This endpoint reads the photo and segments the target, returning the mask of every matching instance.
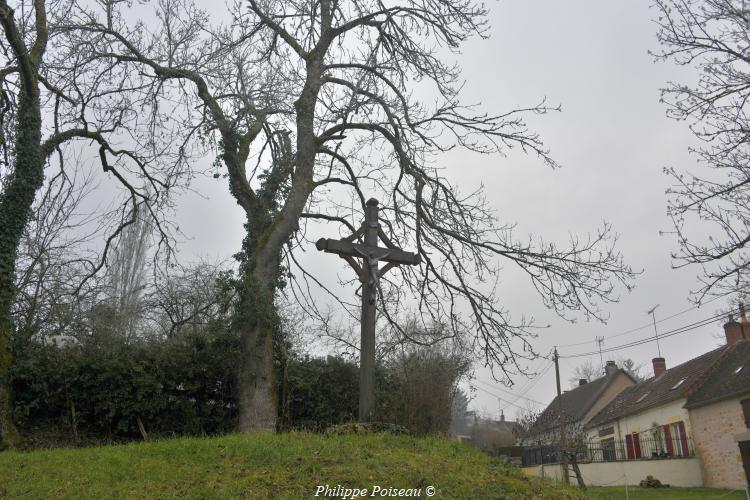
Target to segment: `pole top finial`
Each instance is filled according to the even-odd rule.
[[[366,203],[367,206],[377,206],[379,202],[374,198],[370,198]]]

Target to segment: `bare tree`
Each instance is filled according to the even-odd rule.
[[[515,147],[536,155],[547,165],[556,166],[538,136],[527,129],[523,117],[552,110],[546,103],[494,115],[460,102],[460,69],[443,61],[441,51],[456,51],[468,37],[486,35],[486,9],[472,0],[405,0],[387,6],[376,0],[258,1],[230,4],[231,24],[207,28],[209,17],[184,0],[163,0],[156,5],[156,21],[128,25],[114,2],[104,2],[105,10],[81,12],[75,28],[95,33],[94,50],[117,66],[141,65],[140,74],[157,82],[161,91],[197,114],[182,113],[179,124],[187,137],[200,137],[218,149],[217,167],[228,177],[229,189],[247,216],[238,316],[233,327],[242,338],[244,363],[239,375],[240,429],[273,429],[276,419],[272,344],[279,320],[273,303],[283,283],[313,317],[324,318],[314,288],[324,288],[314,270],[302,268],[297,251],[308,247],[307,230],[320,221],[347,234],[355,231],[370,195],[384,200],[382,228],[405,246],[416,248],[423,260],[420,267],[389,274],[381,291],[383,320],[408,337],[394,311],[412,304],[427,324],[447,324],[452,332],[472,332],[465,345],[504,374],[520,369],[517,357],[535,357],[527,338],[532,330],[528,320],[512,321],[508,312],[499,306],[491,286],[498,272],[497,258],[510,260],[525,271],[547,305],[561,314],[573,309],[595,318],[603,316],[599,306],[616,298],[614,282],[629,286],[634,274],[613,248],[615,237],[607,223],[590,238],[573,237],[565,248],[537,239],[516,238],[511,225],[499,225],[481,193],[463,195],[441,175],[435,161],[441,153],[458,146],[479,153],[501,153]],[[415,81],[432,96],[418,100]]]
[[[162,272],[158,273],[149,289],[145,300],[152,322],[163,336],[170,338],[187,332],[196,333],[202,330],[213,321],[229,318],[235,294],[232,284],[233,272],[223,263],[200,262],[177,269],[177,272]]]
[[[454,436],[463,435],[467,432],[469,424],[469,411],[468,407],[470,400],[469,396],[462,389],[458,388],[455,393],[451,405],[451,414],[450,433]]]
[[[135,336],[138,323],[145,317],[145,294],[147,283],[147,268],[148,254],[153,229],[144,207],[140,204],[130,217],[135,221],[122,231],[118,239],[114,244],[106,274],[106,291],[113,314],[112,332],[118,335],[129,337]]]
[[[579,457],[585,457],[588,449],[588,436],[584,429],[582,420],[573,418],[565,411],[565,446],[562,445],[560,422],[561,418],[560,407],[553,402],[549,407],[540,413],[535,411],[531,405],[519,412],[518,416],[520,427],[519,437],[522,444],[527,448],[538,448],[542,454],[555,456],[555,460],[561,462],[563,467],[570,467],[575,475],[579,487],[587,489],[581,473],[578,462]]]
[[[15,10],[5,1],[0,1],[0,22],[4,35],[0,40],[5,65],[0,70],[0,263],[0,446],[14,446],[18,441],[18,435],[10,419],[11,397],[7,382],[8,372],[12,359],[9,344],[13,332],[12,307],[16,300],[16,264],[19,246],[32,213],[34,202],[44,184],[45,175],[66,170],[65,148],[74,141],[95,146],[101,168],[121,189],[100,221],[110,229],[102,250],[95,258],[81,263],[87,268],[86,277],[92,277],[105,266],[107,253],[111,243],[125,227],[136,222],[126,217],[140,204],[146,207],[161,235],[160,242],[168,247],[170,230],[159,213],[169,204],[167,194],[184,180],[181,172],[185,167],[186,152],[163,146],[156,152],[153,141],[144,143],[136,133],[142,112],[147,114],[155,108],[133,109],[118,91],[131,88],[128,74],[119,73],[86,50],[80,43],[80,33],[68,28],[70,18],[78,7],[74,0],[42,1],[17,1]],[[162,168],[156,173],[152,168],[157,164]],[[163,131],[162,136],[166,139],[170,131]]]
[[[580,380],[585,380],[588,382],[601,377],[604,373],[603,368],[590,360],[588,360],[583,363],[575,367],[573,373],[568,380],[570,388],[574,388],[579,386]]]
[[[605,375],[604,367],[589,360],[575,367],[573,373],[568,380],[570,388],[574,388],[580,385],[580,380],[584,379],[589,382]],[[643,380],[641,373],[643,367],[643,363],[637,363],[630,358],[625,358],[621,357],[615,359],[615,364],[621,368],[637,381]]]
[[[90,302],[98,293],[98,286],[92,281],[85,288],[74,294],[87,273],[84,247],[92,244],[95,236],[94,217],[84,209],[83,203],[95,188],[90,175],[75,170],[71,171],[59,171],[46,182],[41,195],[37,197],[19,247],[16,262],[16,299],[12,308],[12,318],[16,329],[13,341],[17,349],[21,349],[35,337],[39,340],[75,336],[82,331],[81,303]]]
[[[642,371],[645,368],[644,363],[639,363],[635,362],[632,358],[616,358],[615,361],[618,366],[619,366],[631,376],[637,383],[646,379]]]
[[[412,344],[402,345],[398,351],[390,355],[385,364],[392,369],[401,392],[398,404],[399,421],[408,428],[420,433],[448,433],[451,423],[453,402],[459,393],[458,384],[470,375],[472,364],[465,351],[458,346],[449,342],[443,342],[426,347]]]
[[[522,442],[526,439],[532,437],[532,428],[542,412],[535,403],[527,400],[525,406],[517,411],[516,416],[516,421],[517,425],[515,434],[518,440]]]
[[[694,299],[700,303],[707,294],[722,295],[747,289],[750,257],[746,247],[750,239],[750,142],[748,138],[750,127],[748,108],[750,65],[748,29],[750,25],[750,11],[744,0],[656,0],[658,39],[662,47],[655,55],[658,60],[670,61],[699,70],[699,80],[693,85],[672,81],[662,91],[662,98],[668,107],[668,117],[689,121],[691,130],[701,145],[691,150],[703,166],[703,173],[693,174],[673,168],[665,169],[677,184],[669,192],[668,213],[674,222],[679,248],[673,255],[674,266],[698,265],[702,270],[700,287],[694,291]]]

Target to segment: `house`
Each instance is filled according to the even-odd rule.
[[[484,418],[480,418],[475,413],[473,421],[469,426],[467,432],[471,441],[478,447],[487,451],[496,448],[513,446],[516,444],[519,427],[518,422],[507,420],[502,412],[499,420]]]
[[[524,455],[524,463],[528,465],[557,462],[557,444],[559,440],[560,421],[559,416],[561,403],[565,418],[566,435],[571,436],[579,436],[591,418],[595,415],[624,389],[636,384],[635,379],[628,373],[616,365],[614,361],[608,361],[605,367],[605,375],[589,382],[585,379],[581,379],[578,386],[556,397],[539,416],[527,434],[523,438],[522,443],[526,448]]]
[[[587,458],[592,462],[628,462],[612,474],[629,474],[639,480],[650,474],[667,483],[677,486],[721,485],[725,487],[746,488],[742,469],[742,442],[750,440],[742,409],[743,401],[750,399],[750,378],[742,374],[745,361],[750,365],[750,342],[745,341],[745,327],[750,337],[750,327],[743,313],[741,323],[731,320],[724,325],[726,343],[720,347],[667,370],[665,358],[653,358],[654,376],[624,390],[591,419],[586,426],[589,441]],[[608,476],[601,471],[613,472],[603,468],[595,474],[598,479]]]
[[[745,489],[750,482],[750,325],[743,309],[740,305],[741,317],[739,322],[731,319],[724,325],[725,345],[669,369],[663,357],[652,359],[654,373],[653,377],[625,388],[583,421],[584,445],[576,449],[577,464],[585,481],[592,485],[619,484],[634,484],[649,475],[674,486],[704,486]],[[523,469],[526,474],[559,476],[561,468],[544,468],[543,460],[540,465]]]
[[[723,352],[723,347],[704,354],[667,370],[665,359],[660,357],[652,359],[654,376],[622,391],[588,422],[586,429],[590,442],[599,443],[599,451],[605,460],[628,460],[646,458],[688,457],[693,456],[692,433],[688,411],[684,407],[690,390],[713,365]],[[617,445],[624,442],[624,446]]]
[[[685,407],[689,412],[696,450],[702,462],[704,486],[733,489],[745,489],[750,482],[750,328],[745,332],[747,321],[743,314],[741,322],[731,322],[724,326],[729,332],[728,339],[729,347],[700,384],[688,397]]]

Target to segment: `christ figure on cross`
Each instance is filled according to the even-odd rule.
[[[358,418],[360,422],[369,422],[373,420],[375,403],[374,388],[376,303],[378,286],[380,277],[393,267],[403,264],[416,265],[420,263],[420,256],[396,247],[390,240],[380,226],[378,212],[378,201],[372,198],[366,202],[365,219],[361,227],[350,236],[339,240],[322,238],[316,242],[317,249],[323,251],[336,254],[348,262],[357,274],[362,287],[361,337],[360,352],[360,379],[359,412]],[[379,268],[379,262],[387,263],[383,268]],[[378,246],[378,240],[382,241],[385,247]],[[361,259],[361,266],[357,259]]]

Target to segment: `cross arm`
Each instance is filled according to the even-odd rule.
[[[337,254],[341,256],[362,257],[367,257],[371,256],[380,261],[397,264],[416,265],[420,263],[420,255],[395,248],[371,247],[354,243],[350,241],[321,238],[316,243],[316,248],[324,252]]]

